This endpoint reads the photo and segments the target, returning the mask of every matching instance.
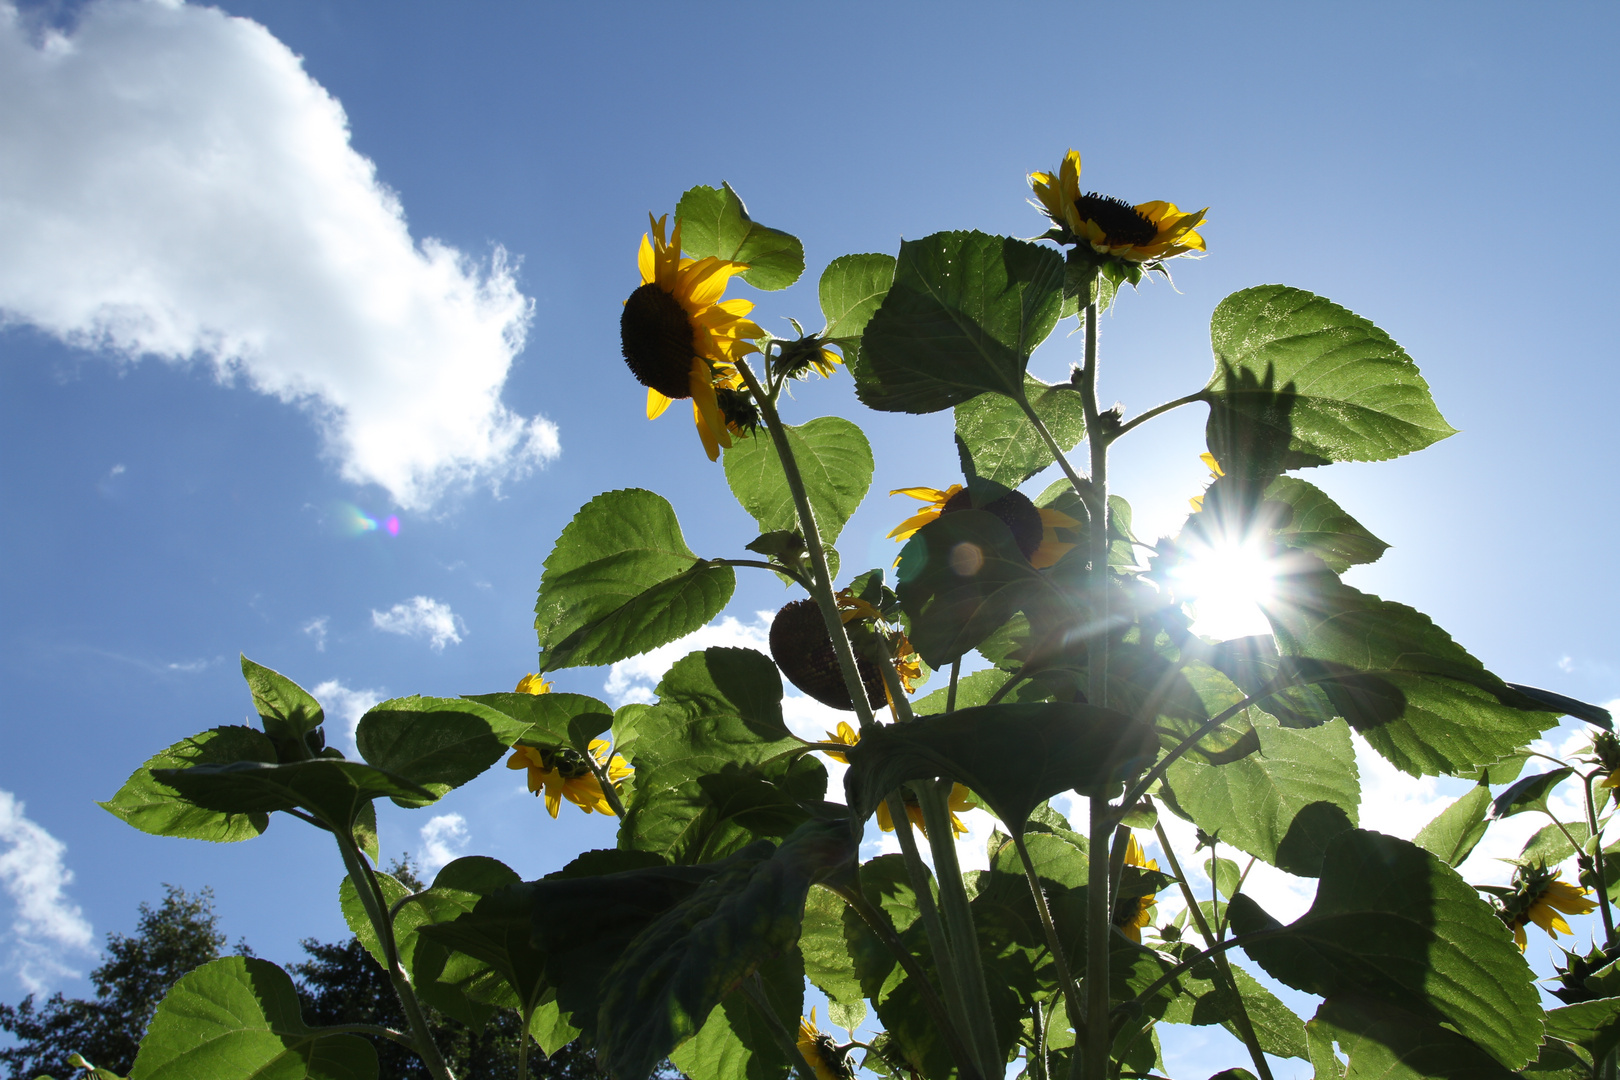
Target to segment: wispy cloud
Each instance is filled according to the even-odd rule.
[[[82,8],[72,33],[34,32],[12,2],[0,2],[0,236],[0,323],[30,324],[65,341],[132,359],[148,355],[174,362],[208,361],[219,375],[307,410],[347,480],[382,485],[403,507],[424,507],[450,485],[519,476],[560,453],[556,426],[544,418],[516,416],[499,399],[513,359],[523,346],[532,309],[502,248],[480,263],[435,239],[413,240],[399,198],[377,178],[373,163],[353,150],[344,109],[304,69],[300,59],[261,25],[208,7],[127,0],[93,0]]]
[[[386,612],[372,610],[373,625],[378,630],[413,637],[428,637],[433,649],[442,651],[446,644],[460,644],[465,625],[446,603],[418,595],[395,605]]]
[[[42,827],[24,815],[24,805],[9,792],[0,791],[0,886],[14,903],[14,914],[10,929],[11,949],[7,964],[30,994],[48,990],[53,981],[78,976],[65,962],[70,955],[89,953],[93,931],[79,908],[65,893],[74,876],[64,865],[65,846]]]
[[[329,616],[320,616],[311,620],[302,627],[302,632],[312,639],[316,651],[325,652]]]
[[[310,692],[321,704],[327,716],[328,724],[334,719],[340,721],[345,743],[341,748],[352,754],[356,752],[355,737],[359,721],[370,708],[387,698],[386,691],[370,689],[351,689],[338,680],[326,680],[315,686]]]
[[[465,819],[460,814],[450,813],[435,816],[422,826],[419,833],[421,844],[418,854],[424,877],[429,881],[447,864],[464,854],[470,839]]]

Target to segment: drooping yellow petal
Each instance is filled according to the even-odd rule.
[[[646,415],[649,420],[657,418],[667,409],[673,400],[655,389],[649,387],[647,396]]]
[[[927,502],[943,505],[951,495],[960,490],[961,485],[953,485],[951,489],[944,491],[927,487],[911,487],[891,490],[888,495],[906,495]]]
[[[901,523],[886,536],[891,539],[907,539],[925,525],[937,518],[941,514],[938,509],[931,508],[922,511]]]
[[[550,816],[555,820],[558,816],[561,800],[561,790],[549,783],[545,785],[545,805]]]
[[[707,365],[700,360],[695,359],[690,377],[690,384],[693,403],[694,419],[707,455],[710,461],[718,460],[720,447],[729,448],[732,444],[725,420],[720,410]]]

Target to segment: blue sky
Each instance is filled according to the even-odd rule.
[[[651,425],[618,354],[617,320],[648,211],[667,213],[687,186],[731,181],[759,220],[802,236],[811,269],[796,288],[754,297],[760,323],[785,333],[788,314],[819,326],[813,281],[829,259],[949,228],[1037,234],[1024,176],[1080,149],[1088,187],[1209,209],[1209,257],[1123,298],[1103,326],[1104,394],[1134,412],[1201,386],[1210,368],[1206,321],[1221,296],[1266,281],[1311,289],[1374,319],[1414,356],[1458,436],[1397,463],[1331,467],[1312,477],[1394,549],[1350,581],[1426,612],[1501,675],[1600,702],[1616,699],[1614,436],[1616,271],[1605,240],[1617,153],[1612,5],[1384,4],[650,5],[237,2],[215,9],[134,0],[0,7],[0,668],[6,699],[0,830],[11,854],[0,919],[0,999],[40,985],[82,993],[92,945],[170,883],[214,887],[226,930],[274,960],[295,960],[299,937],[337,938],[337,859],[290,819],[251,844],[213,847],[139,835],[96,807],[152,751],[248,712],[238,651],[350,704],[371,696],[504,690],[533,665],[532,597],[548,547],[576,508],[600,490],[643,485],[670,497],[699,552],[732,553],[754,533],[677,409]],[[428,817],[456,814],[433,835],[539,875],[583,847],[611,844],[607,822],[573,815],[556,824],[501,771],[422,813],[385,812],[384,848],[421,854]],[[858,407],[844,376],[805,387],[786,409],[790,423],[830,412],[868,422],[878,463],[873,492],[839,545],[851,571],[892,559],[886,531],[907,512],[881,492],[953,479],[948,417],[878,417]],[[1201,482],[1203,409],[1185,409],[1119,445],[1113,480],[1148,525],[1171,530]],[[785,597],[773,577],[743,578],[718,640],[744,640]],[[1455,789],[1383,779],[1381,811],[1419,826]],[[1060,335],[1036,354],[1033,371],[1061,378],[1078,347]],[[609,697],[601,670],[563,672],[560,687]],[[618,672],[620,697],[657,680],[651,663]],[[358,531],[358,514],[399,527]]]

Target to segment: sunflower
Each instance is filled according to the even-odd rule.
[[[845,721],[840,721],[836,730],[826,732],[826,741],[840,743],[850,747],[856,745],[860,739],[860,733]],[[847,757],[843,751],[822,750],[829,758],[847,764]]]
[[[563,797],[586,812],[614,813],[595,774],[581,752],[569,747],[545,747],[518,745],[507,762],[508,769],[528,769],[528,789],[537,796],[544,790],[547,810],[554,819],[557,815]],[[609,780],[615,786],[633,771],[621,756],[610,755],[610,742],[599,739],[590,741],[589,749],[598,764],[604,766]]]
[[[1113,916],[1113,923],[1128,939],[1140,944],[1142,928],[1150,925],[1156,904],[1156,896],[1151,894],[1119,898]],[[1125,852],[1124,865],[1137,867],[1145,870],[1158,871],[1157,860],[1147,859],[1144,850],[1133,834],[1129,838]]]
[[[830,1037],[819,1030],[816,1023],[816,1011],[813,1007],[809,1018],[801,1017],[798,1037],[796,1043],[798,1050],[813,1070],[817,1080],[852,1080],[853,1074],[844,1055]]]
[[[1077,529],[1081,523],[1053,508],[1038,508],[1019,492],[1010,491],[980,508],[1001,519],[1011,531],[1018,547],[1035,568],[1044,569],[1056,564],[1075,545],[1059,541],[1056,529]],[[903,541],[943,514],[973,508],[968,490],[958,483],[944,490],[922,487],[915,487],[891,490],[890,495],[904,494],[929,504],[890,532],[887,537]]]
[[[1561,914],[1585,915],[1595,910],[1597,904],[1588,898],[1588,889],[1559,881],[1557,871],[1549,874],[1544,867],[1520,875],[1517,893],[1507,901],[1503,916],[1512,929],[1515,941],[1522,952],[1528,946],[1524,927],[1531,921],[1550,935],[1574,933]]]
[[[522,677],[515,688],[516,693],[536,695],[546,694],[552,692],[553,686],[539,674],[530,673]]]
[[[954,837],[960,837],[968,832],[968,828],[956,814],[975,808],[969,790],[960,783],[954,783],[947,802]],[[900,791],[907,815],[913,825],[927,837],[927,833],[922,810],[910,788],[902,787]],[[894,823],[885,800],[877,805],[875,816],[880,829],[885,832],[894,832]]]
[[[1210,480],[1214,481],[1225,475],[1213,454],[1206,452],[1200,455],[1200,459],[1210,470]],[[1204,500],[1204,493],[1188,499],[1194,513],[1202,512]]]
[[[680,257],[681,221],[677,220],[667,243],[665,239],[666,218],[651,219],[652,232],[643,237],[638,259],[642,283],[626,301],[621,318],[622,354],[637,379],[648,388],[647,418],[657,418],[675,398],[692,398],[695,422],[709,460],[717,460],[720,447],[730,447],[732,428],[716,390],[729,392],[728,398],[740,392],[743,382],[734,365],[757,347],[752,340],[763,333],[757,325],[745,319],[753,305],[744,299],[721,300],[730,278],[747,269],[747,265],[709,257],[697,260]]]
[[[1085,242],[1095,252],[1139,263],[1157,262],[1193,251],[1204,252],[1206,243],[1197,231],[1208,209],[1185,214],[1173,203],[1154,201],[1133,206],[1115,197],[1080,191],[1081,158],[1077,151],[1069,149],[1056,176],[1043,172],[1029,173],[1029,180],[1044,212],[1063,235],[1063,242]]]

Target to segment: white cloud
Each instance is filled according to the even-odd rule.
[[[428,637],[432,648],[440,651],[449,643],[460,644],[465,625],[446,603],[420,595],[394,605],[388,612],[372,611],[373,626],[378,630],[412,637]]]
[[[465,819],[461,815],[452,813],[435,816],[422,826],[419,833],[422,845],[418,854],[422,867],[423,876],[430,882],[442,867],[464,854],[470,838]]]
[[[24,814],[24,806],[10,792],[0,792],[0,885],[15,905],[11,927],[12,949],[9,965],[30,994],[47,990],[51,978],[76,977],[77,973],[64,964],[61,953],[86,953],[91,949],[92,929],[79,908],[67,898],[66,889],[74,877],[62,862],[66,846]]]
[[[556,426],[542,417],[522,418],[501,404],[500,392],[533,313],[501,248],[483,266],[432,238],[413,242],[398,198],[352,148],[343,107],[306,73],[299,58],[260,25],[213,9],[157,0],[92,0],[69,36],[49,30],[34,36],[14,4],[0,0],[0,248],[0,324],[29,324],[76,345],[179,362],[204,357],[219,375],[308,410],[347,480],[384,486],[403,507],[424,507],[449,485],[519,476],[560,453]]]
[[[345,743],[343,748],[352,755],[357,755],[355,737],[359,721],[368,710],[387,697],[386,691],[370,689],[352,689],[337,680],[326,680],[315,686],[311,693],[321,704],[329,720],[334,717],[341,720]]]
[[[316,651],[325,652],[329,616],[320,616],[311,620],[302,627],[302,632],[313,640]]]

